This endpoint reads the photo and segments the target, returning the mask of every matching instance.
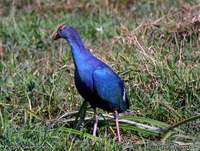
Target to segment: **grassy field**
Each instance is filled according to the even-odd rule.
[[[135,147],[141,150],[154,150],[148,146],[148,142],[161,142],[167,144],[174,142],[192,143],[188,147],[198,150],[195,146],[200,138],[200,119],[180,125],[177,131],[173,131],[162,137],[148,133],[126,125],[122,125],[122,144],[117,144],[114,138],[113,127],[106,124],[100,127],[96,144],[92,145],[91,127],[87,126],[79,131],[73,129],[62,122],[52,128],[49,123],[66,112],[78,110],[83,100],[75,89],[73,78],[74,69],[70,49],[64,40],[52,42],[51,35],[58,25],[64,23],[75,27],[80,34],[90,51],[112,67],[125,81],[130,102],[130,110],[134,112],[134,116],[130,116],[132,120],[144,123],[161,121],[158,125],[173,125],[178,122],[200,114],[200,14],[199,10],[200,4],[199,0],[120,0],[116,1],[108,0],[93,0],[89,2],[85,0],[71,0],[58,2],[49,0],[39,0],[35,1],[29,0],[6,0],[0,3],[0,91],[0,150],[46,150],[124,150],[128,144],[131,148]],[[78,140],[72,141],[71,134],[78,136]],[[158,151],[164,148],[153,148]],[[171,150],[168,145],[166,150]],[[135,145],[140,143],[144,145]]]

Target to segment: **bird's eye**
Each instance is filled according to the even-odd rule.
[[[58,26],[58,31],[61,32],[64,28],[65,27],[64,24],[62,24]]]

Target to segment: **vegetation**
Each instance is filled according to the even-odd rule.
[[[122,133],[123,143],[118,145],[114,140],[113,127],[106,125],[101,126],[95,146],[91,142],[91,126],[83,128],[79,131],[73,129],[63,122],[52,128],[49,123],[66,112],[70,112],[78,109],[83,100],[77,92],[74,85],[73,76],[74,68],[69,47],[65,41],[52,42],[51,35],[59,24],[64,23],[75,27],[92,53],[99,57],[115,69],[125,81],[131,105],[130,110],[134,112],[134,116],[126,117],[142,123],[155,123],[161,127],[166,127],[186,119],[200,114],[200,33],[200,16],[199,11],[200,5],[197,0],[120,0],[116,1],[108,0],[93,0],[89,2],[85,0],[52,1],[48,0],[27,1],[23,0],[6,0],[0,3],[0,82],[0,148],[6,150],[26,150],[26,148],[33,150],[42,150],[46,148],[50,150],[70,150],[74,149],[85,150],[119,150],[131,147],[149,151],[148,142],[161,140],[165,143],[182,141],[190,144],[193,149],[200,136],[200,128],[199,119],[180,125],[177,131],[171,131],[164,136],[153,135],[126,125],[122,125],[123,135]],[[79,136],[76,140],[72,139],[72,134]],[[144,145],[135,145],[140,143]]]

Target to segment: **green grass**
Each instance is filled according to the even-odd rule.
[[[153,122],[160,121],[167,124],[172,125],[177,122],[200,113],[200,71],[199,34],[196,29],[200,29],[199,25],[195,26],[190,22],[191,15],[187,8],[192,8],[192,12],[197,12],[198,8],[194,8],[197,3],[196,1],[178,0],[177,1],[169,0],[165,1],[161,0],[150,1],[144,0],[131,2],[127,0],[114,3],[109,1],[109,6],[95,0],[90,2],[76,0],[79,7],[72,5],[69,8],[61,2],[57,4],[48,0],[38,3],[31,1],[24,1],[22,0],[13,5],[8,1],[0,3],[0,46],[0,55],[1,59],[0,66],[0,144],[0,148],[7,146],[18,146],[26,144],[47,147],[51,150],[71,150],[77,148],[81,150],[105,150],[121,150],[126,142],[132,142],[148,140],[158,140],[153,136],[145,137],[134,128],[130,135],[126,130],[126,126],[124,124],[123,135],[124,141],[121,145],[116,144],[111,130],[105,126],[102,127],[99,134],[101,140],[97,140],[97,144],[92,146],[90,142],[92,138],[88,133],[89,130],[76,131],[61,125],[55,128],[49,128],[45,125],[49,120],[54,119],[65,112],[70,111],[77,110],[83,100],[77,92],[74,85],[73,76],[74,68],[69,47],[64,40],[57,42],[52,42],[51,35],[57,25],[62,23],[66,23],[76,28],[80,34],[88,48],[97,56],[113,67],[116,72],[124,79],[127,88],[131,106],[130,110],[135,111],[136,117],[131,119],[141,122]],[[199,126],[197,121],[183,125],[180,128],[185,134],[199,138]],[[81,140],[72,142],[70,138],[70,134],[78,135]],[[103,31],[98,33],[97,29],[102,27]],[[20,146],[19,150],[23,150],[24,146]],[[189,17],[185,22],[184,17]],[[179,28],[177,24],[183,25]]]

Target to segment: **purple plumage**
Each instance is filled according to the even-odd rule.
[[[78,91],[83,98],[90,103],[95,112],[95,116],[96,122],[95,120],[93,135],[97,136],[96,135],[96,131],[98,119],[96,112],[96,108],[100,108],[107,111],[115,113],[117,130],[118,141],[121,141],[119,130],[118,121],[118,113],[125,112],[129,107],[129,102],[127,98],[126,92],[123,81],[120,78],[109,66],[91,54],[85,47],[79,35],[74,28],[64,25],[60,25],[57,30],[53,35],[54,40],[61,38],[63,38],[67,41],[71,48],[72,55],[75,66],[75,84]]]

